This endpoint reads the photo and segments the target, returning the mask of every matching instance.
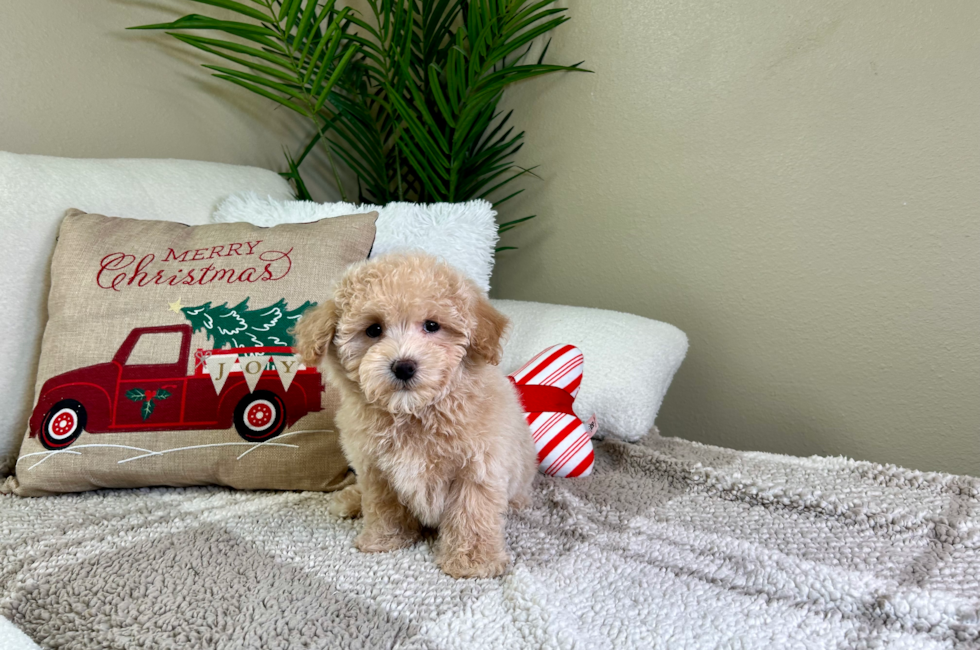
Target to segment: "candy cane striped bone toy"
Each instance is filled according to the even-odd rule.
[[[534,438],[539,464],[539,471],[549,476],[582,477],[590,475],[594,464],[594,455],[591,438],[594,433],[594,415],[587,426],[575,413],[572,406],[582,380],[584,359],[580,350],[572,345],[554,345],[542,351],[509,377],[517,389],[527,420]]]

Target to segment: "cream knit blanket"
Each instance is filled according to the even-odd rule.
[[[503,579],[456,581],[438,572],[427,542],[392,554],[362,555],[351,545],[361,523],[336,519],[326,512],[330,495],[314,493],[247,493],[215,488],[109,491],[36,499],[0,495],[0,613],[43,646],[58,648],[773,648],[980,648],[980,479],[915,472],[894,467],[830,458],[803,459],[726,450],[653,435],[640,445],[609,440],[597,443],[595,476],[585,480],[537,478],[533,508],[510,516],[507,538],[516,562]]]

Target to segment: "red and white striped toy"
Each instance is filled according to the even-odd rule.
[[[584,358],[580,350],[572,345],[555,345],[542,351],[509,377],[517,389],[535,442],[539,464],[539,471],[549,476],[572,477],[588,476],[593,470],[594,456],[591,438],[593,432],[573,411],[572,404],[579,391],[582,379]]]

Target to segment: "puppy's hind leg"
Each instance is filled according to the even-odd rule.
[[[535,453],[532,446],[529,453],[524,454],[526,461],[516,469],[518,470],[511,479],[509,499],[509,507],[513,510],[518,510],[532,506],[532,485],[537,472],[537,462]]]
[[[532,503],[531,495],[527,490],[511,497],[509,503],[509,508],[513,510],[521,510],[530,507]]]
[[[335,495],[328,506],[328,511],[333,515],[346,518],[355,518],[361,516],[361,504],[362,496],[359,484],[355,483],[346,487]]]

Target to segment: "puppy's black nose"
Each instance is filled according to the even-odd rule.
[[[396,378],[403,381],[409,381],[415,374],[417,369],[417,365],[413,360],[403,359],[394,362],[391,369]]]

